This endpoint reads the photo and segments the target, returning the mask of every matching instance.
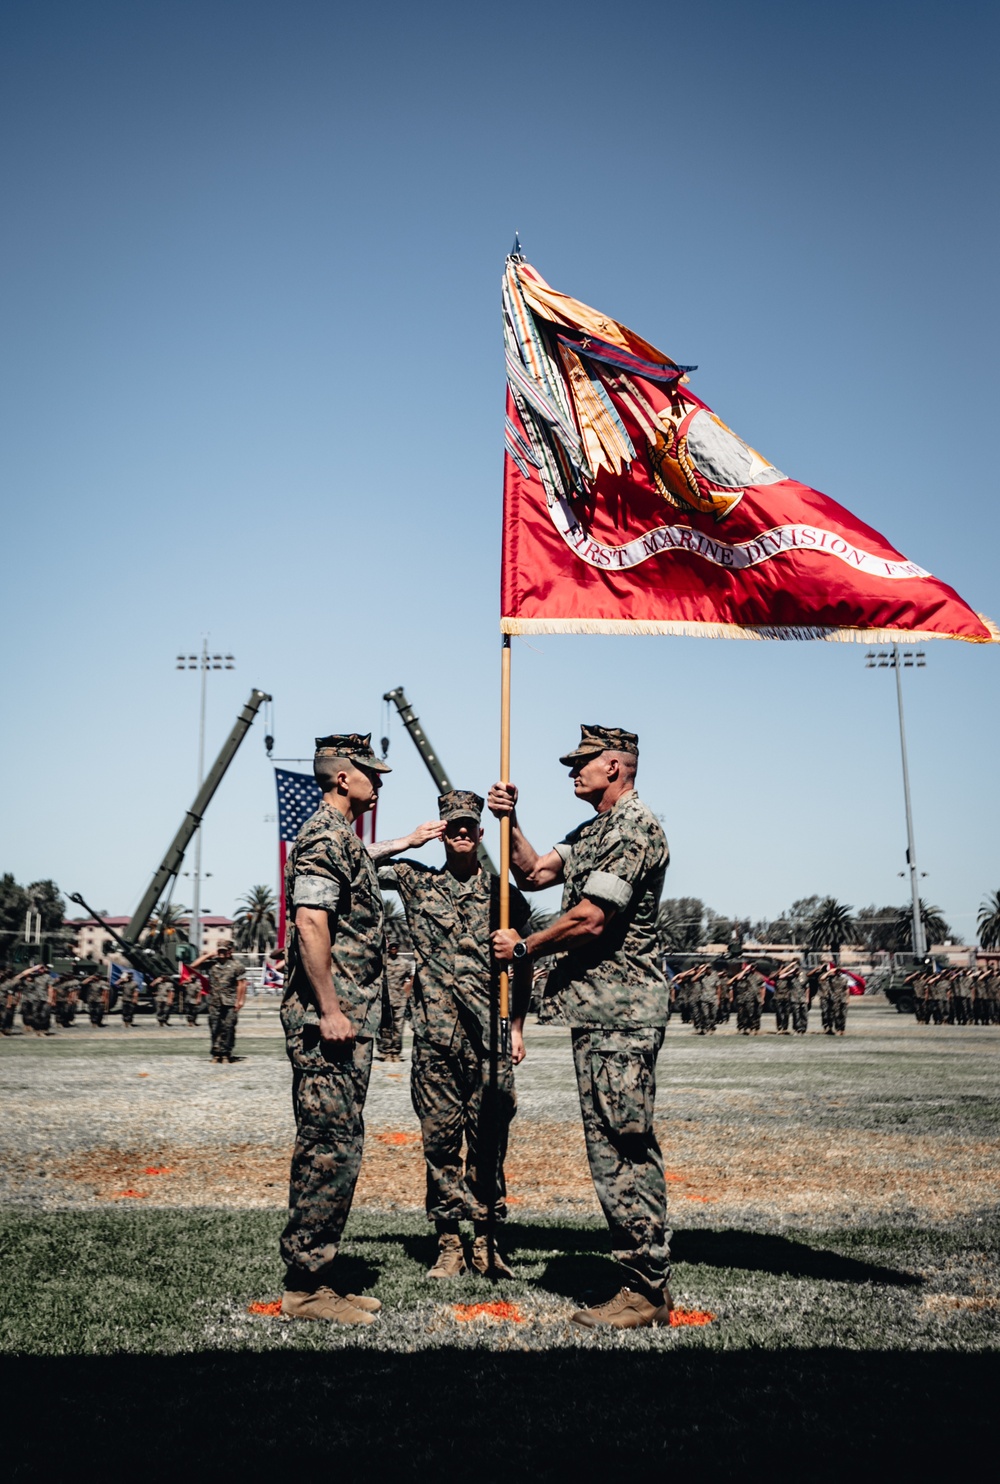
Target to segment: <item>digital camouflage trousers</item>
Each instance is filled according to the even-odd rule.
[[[759,1031],[761,1022],[761,1007],[759,995],[755,994],[738,995],[736,1000],[737,1022],[737,1031],[747,1033]]]
[[[235,1006],[209,1005],[209,1024],[211,1039],[211,1056],[231,1056],[234,1048],[238,1017],[238,1012]]]
[[[463,1219],[485,1221],[493,1188],[492,1167],[496,1169],[496,1218],[503,1220],[506,1214],[504,1163],[510,1124],[517,1110],[513,1071],[509,1055],[499,1065],[495,1121],[489,1084],[490,1072],[489,1056],[480,1051],[459,1027],[450,1046],[444,1049],[424,1039],[414,1040],[410,1098],[421,1125],[426,1171],[426,1209],[429,1219],[446,1223]]]
[[[846,993],[821,993],[820,1001],[822,1026],[827,1033],[841,1033],[846,1029],[847,999]]]
[[[353,1041],[339,1048],[319,1041],[318,1026],[305,1025],[299,1034],[289,1036],[287,1044],[293,1067],[292,1097],[296,1128],[289,1187],[289,1219],[280,1239],[281,1256],[288,1268],[316,1275],[334,1261],[351,1207],[362,1158],[364,1139],[364,1107],[372,1067],[373,1041]]]
[[[403,1047],[403,1028],[410,997],[403,988],[394,988],[385,983],[383,987],[381,1020],[377,1041],[379,1052],[384,1056],[401,1056]]]
[[[573,1029],[571,1038],[589,1164],[594,1186],[610,1230],[613,1255],[623,1270],[623,1282],[633,1289],[655,1296],[662,1291],[670,1272],[663,1157],[654,1130],[657,1057],[665,1035],[662,1028],[642,1027],[631,1030]]]

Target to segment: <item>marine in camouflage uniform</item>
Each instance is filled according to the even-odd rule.
[[[777,1034],[790,1034],[791,1004],[788,983],[787,970],[782,969],[772,978],[773,988],[772,1003],[771,1007],[775,1016]]]
[[[903,981],[903,987],[910,986],[913,998],[914,1012],[916,1023],[925,1025],[927,1018],[926,986],[927,970],[923,967],[908,975]]]
[[[806,985],[797,958],[779,971],[774,980],[774,1006],[777,1033],[789,1034],[789,1022],[796,1033],[804,1034],[807,1028],[808,1011]]]
[[[184,1009],[188,1026],[197,1027],[199,1013],[201,1009],[202,991],[201,981],[197,975],[190,973],[183,983],[182,988],[184,1000]]]
[[[972,1023],[973,985],[971,976],[966,969],[959,969],[953,976],[950,987],[951,1010],[953,1023],[963,1026]]]
[[[56,1020],[61,1027],[68,1028],[72,1025],[76,1013],[78,997],[78,982],[75,974],[61,974],[54,984],[54,1006]]]
[[[480,1273],[502,1277],[513,1276],[497,1253],[489,1263],[487,1224],[494,1195],[496,1219],[506,1218],[504,1166],[509,1127],[517,1108],[510,1049],[499,1062],[495,1128],[490,1097],[490,1021],[493,992],[493,968],[489,934],[498,926],[499,878],[482,869],[477,859],[483,798],[469,791],[453,790],[439,797],[439,814],[445,826],[446,864],[439,870],[405,858],[378,872],[381,885],[400,893],[416,960],[412,1000],[414,1036],[411,1088],[412,1105],[420,1121],[426,1167],[426,1210],[439,1235],[439,1255],[429,1276],[455,1278],[466,1268],[458,1224],[465,1219],[474,1223],[473,1265]],[[527,964],[515,976],[517,990],[511,1016],[519,1036],[530,991],[530,971]],[[517,890],[511,891],[511,925],[522,930],[531,912]]]
[[[948,1006],[947,997],[947,974],[943,971],[938,973],[931,974],[926,981],[925,998],[927,1008],[926,1023],[940,1025],[946,1022]]]
[[[174,988],[169,976],[157,976],[150,987],[154,990],[154,1005],[157,1024],[162,1027],[168,1027],[174,1000]]]
[[[995,1023],[995,1011],[997,1003],[997,987],[999,982],[995,972],[989,965],[978,971],[975,977],[975,993],[974,1006],[975,1024],[984,1026]]]
[[[208,1011],[211,1042],[210,1058],[214,1062],[232,1062],[239,1011],[244,1003],[246,990],[246,972],[242,959],[233,954],[232,943],[222,943],[214,953],[202,955],[191,964],[192,969],[203,969],[209,981]]]
[[[15,1016],[21,993],[19,981],[20,976],[15,976],[11,969],[0,973],[0,1034],[7,1036],[12,1035]]]
[[[793,972],[789,973],[787,980],[789,1004],[793,1031],[797,1034],[807,1033],[809,1006],[806,979],[797,961]]]
[[[139,996],[139,990],[138,985],[132,973],[126,973],[119,978],[117,986],[119,995],[122,1022],[125,1027],[132,1028]]]
[[[1000,1024],[1000,970],[995,963],[991,968],[986,970],[985,985],[985,996],[988,1007],[986,1024]]]
[[[721,968],[716,971],[718,980],[718,1001],[716,1015],[716,1022],[717,1026],[728,1022],[732,1013],[733,997],[730,979],[726,977],[725,971]]]
[[[763,988],[752,965],[747,965],[731,982],[737,1017],[737,1032],[745,1035],[756,1034],[760,1031]]]
[[[39,1035],[48,1035],[53,1034],[50,1027],[54,996],[53,984],[46,971],[25,980],[21,1001],[21,1013],[24,1026]]]
[[[825,1033],[844,1035],[846,1031],[846,1022],[848,991],[847,980],[835,965],[829,965],[820,981],[820,998],[822,1022]]]
[[[89,981],[87,993],[87,1007],[91,1025],[98,1028],[103,1027],[105,1018],[108,1008],[108,987],[104,981],[93,975]]]
[[[409,960],[400,957],[397,944],[391,943],[387,948],[382,995],[382,1008],[376,1055],[378,1059],[398,1062],[402,1058],[404,1022],[409,1002],[410,987],[413,975]]]
[[[562,917],[521,942],[515,932],[493,935],[498,957],[564,948],[549,977],[547,991],[560,997],[563,1016],[571,1028],[573,1054],[589,1165],[624,1283],[619,1293],[607,1302],[579,1310],[572,1318],[579,1325],[629,1328],[668,1323],[672,1304],[667,1286],[670,1269],[663,1160],[654,1127],[656,1064],[667,1018],[668,986],[659,955],[656,917],[670,852],[660,823],[634,790],[639,738],[621,729],[584,725],[579,745],[560,760],[571,770],[576,796],[597,810],[595,817],[576,828],[547,855],[538,856],[512,817],[512,863],[518,885],[533,891],[563,879]],[[517,789],[501,782],[490,791],[490,808],[495,815],[513,814]]]
[[[5,1037],[15,1034],[13,1027],[17,1010],[21,1001],[26,981],[44,974],[44,966],[35,965],[16,973],[12,968],[0,976],[0,1031]]]
[[[313,769],[324,795],[318,810],[304,825],[287,858],[284,886],[288,924],[287,969],[281,1015],[292,1072],[292,1098],[296,1130],[289,1185],[289,1217],[279,1244],[286,1271],[283,1312],[293,1317],[361,1325],[373,1323],[378,1301],[335,1293],[329,1281],[360,1170],[364,1139],[363,1111],[372,1067],[373,1040],[379,1025],[385,944],[384,907],[373,859],[353,829],[354,820],[374,805],[385,764],[375,758],[368,735],[350,734],[318,738]],[[317,952],[324,960],[329,942],[329,979],[318,959],[307,969],[307,957]]]
[[[713,1033],[716,1027],[719,996],[719,977],[716,971],[709,966],[703,966],[697,973],[691,988],[692,1017],[695,1031],[699,1034]]]

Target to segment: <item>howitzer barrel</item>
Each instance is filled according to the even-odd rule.
[[[69,899],[83,907],[90,917],[101,924],[116,943],[133,968],[150,977],[173,973],[174,967],[168,960],[157,954],[139,946],[136,942],[127,940],[121,935],[95,911],[89,905],[79,893],[72,893]]]
[[[434,751],[419,721],[406,697],[402,686],[383,694],[383,701],[394,703],[404,726],[410,735],[436,786],[439,794],[451,791],[453,786],[439,757]],[[495,874],[496,868],[484,845],[480,842],[478,852],[480,863],[489,871]]]
[[[179,871],[185,852],[201,822],[211,800],[262,704],[273,699],[266,692],[255,689],[240,713],[214,764],[210,770],[127,927],[124,937],[134,944],[147,926],[154,909],[169,881]]]

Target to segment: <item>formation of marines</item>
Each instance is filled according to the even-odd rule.
[[[834,963],[806,970],[797,958],[773,974],[760,964],[704,963],[673,975],[671,986],[671,1007],[700,1035],[711,1034],[735,1012],[737,1033],[747,1036],[760,1034],[762,1013],[770,995],[770,1007],[775,1016],[777,1034],[806,1034],[811,1003],[819,1001],[823,1031],[830,1035],[845,1034],[849,990],[847,979]]]
[[[0,1035],[11,1036],[19,1008],[25,1030],[39,1036],[53,1036],[52,1018],[63,1028],[71,1028],[80,1009],[85,1008],[92,1027],[103,1028],[109,1011],[110,991],[107,981],[99,974],[73,970],[53,976],[48,965],[42,962],[19,972],[0,970]],[[215,951],[201,955],[192,967],[203,967],[209,982],[208,1007],[211,1032],[211,1060],[218,1063],[235,1061],[234,1044],[239,1012],[245,1001],[247,984],[244,963],[234,955],[232,942],[223,942]],[[182,982],[179,975],[154,976],[149,987],[158,1026],[168,1027],[174,1007],[183,1007],[189,1025],[196,1026],[201,1004],[201,979],[193,973]],[[123,1028],[133,1029],[140,996],[139,984],[132,970],[126,970],[117,979],[117,994]]]
[[[1000,1024],[1000,967],[994,963],[981,968],[959,967],[935,971],[932,966],[923,966],[906,978],[905,984],[912,986],[915,1015],[919,1024],[977,1025],[982,1026]]]

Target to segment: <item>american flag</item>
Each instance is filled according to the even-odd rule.
[[[302,827],[320,805],[322,795],[319,786],[311,775],[275,768],[278,803],[279,840],[286,844],[294,843]]]
[[[279,923],[278,946],[284,948],[286,935],[286,910],[284,892],[284,876],[289,844],[293,844],[306,821],[316,812],[322,797],[321,790],[312,775],[275,768],[278,803],[279,863]],[[359,838],[367,844],[374,843],[376,810],[374,808],[355,822],[354,829]]]

